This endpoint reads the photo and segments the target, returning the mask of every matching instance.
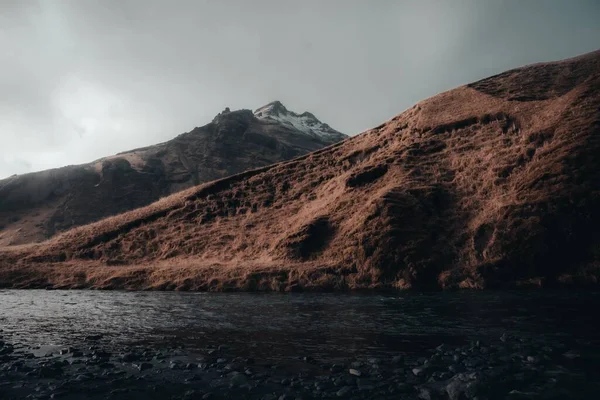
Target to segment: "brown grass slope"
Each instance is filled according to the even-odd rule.
[[[322,148],[346,136],[333,130],[337,134],[327,138],[313,137],[290,126],[274,121],[267,121],[256,118],[250,110],[225,111],[205,126],[196,128],[167,142],[122,153],[87,164],[79,165],[16,176],[0,181],[0,246],[23,244],[42,241],[60,232],[150,204],[160,198],[193,186],[244,171],[286,160]]]
[[[393,287],[425,289],[471,287],[503,287],[521,284],[596,283],[600,263],[600,53],[596,52],[565,61],[533,65],[511,71],[437,95],[418,104],[389,121],[358,136],[302,157],[198,186],[141,209],[66,232],[43,244],[6,250],[0,254],[0,285],[7,287],[72,287],[204,290],[274,290]]]

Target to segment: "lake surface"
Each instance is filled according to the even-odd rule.
[[[195,399],[249,399],[272,400],[292,398],[404,399],[429,398],[503,399],[508,398],[597,398],[600,393],[600,327],[596,311],[600,305],[599,292],[483,292],[471,291],[423,294],[401,292],[370,294],[287,294],[2,290],[0,294],[0,399]]]
[[[304,356],[335,362],[341,362],[362,357],[383,357],[394,354],[416,354],[441,344],[460,345],[473,340],[496,340],[503,334],[532,338],[588,352],[598,352],[600,348],[600,325],[596,314],[600,304],[600,294],[587,292],[464,292],[421,294],[409,293],[371,294],[260,294],[214,293],[10,290],[1,290],[0,295],[0,328],[5,340],[46,351],[67,346],[81,346],[92,336],[97,336],[102,346],[116,350],[124,347],[141,344],[152,347],[183,345],[191,352],[221,345],[229,347],[241,355],[282,362]]]

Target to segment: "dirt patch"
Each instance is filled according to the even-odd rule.
[[[334,233],[334,229],[327,217],[319,217],[302,226],[293,233],[287,236],[279,246],[284,250],[286,256],[294,260],[299,260],[304,261],[314,257],[326,247]]]
[[[373,166],[366,168],[351,175],[346,181],[346,185],[351,188],[363,186],[373,182],[380,178],[386,174],[388,170],[388,165],[384,164],[384,165]]]

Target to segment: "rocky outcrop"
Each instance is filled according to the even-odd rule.
[[[301,131],[308,135],[324,140],[333,142],[337,142],[346,139],[345,135],[333,129],[328,125],[318,120],[312,113],[306,112],[299,114],[290,111],[279,101],[275,101],[255,110],[254,115],[261,120],[281,123],[287,126],[292,127]]]

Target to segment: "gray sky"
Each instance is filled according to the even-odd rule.
[[[277,98],[295,112],[309,111],[343,133],[355,134],[383,122],[422,99],[442,91],[524,64],[565,58],[600,48],[600,1],[505,0],[439,1],[363,0],[218,0],[212,1],[92,0],[0,0],[0,178],[14,174],[85,162],[128,149],[160,142],[207,123],[225,107],[254,109]]]

